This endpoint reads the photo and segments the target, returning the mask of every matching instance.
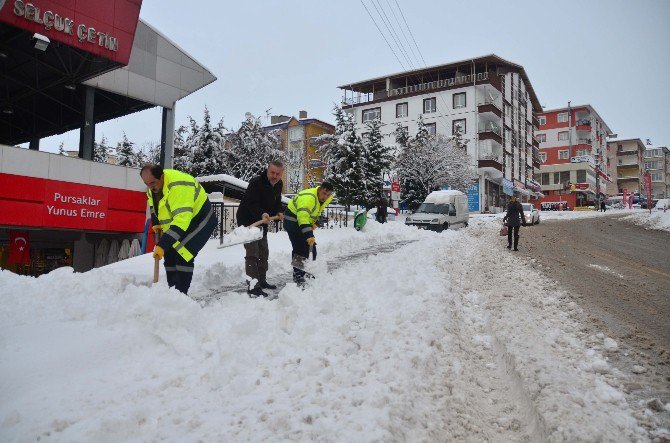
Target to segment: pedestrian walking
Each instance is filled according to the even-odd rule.
[[[603,199],[600,203],[600,206],[601,212],[606,212],[606,204],[604,200]]]
[[[190,175],[173,169],[164,169],[159,165],[147,164],[140,171],[141,178],[148,188],[147,192],[154,232],[162,234],[154,249],[153,255],[156,260],[165,259],[164,264],[168,286],[173,287],[187,295],[193,276],[195,257],[209,239],[218,222],[206,193],[196,179]]]
[[[375,218],[377,222],[382,223],[386,223],[388,214],[387,213],[387,202],[385,198],[379,197],[376,202],[376,211]]]
[[[281,203],[281,192],[283,184],[281,179],[283,172],[283,163],[279,161],[272,161],[262,173],[250,180],[248,186],[239,206],[236,217],[238,226],[248,226],[260,220],[266,221],[261,226],[263,233],[262,239],[244,244],[245,252],[245,268],[247,283],[247,292],[250,297],[255,298],[259,296],[267,297],[269,295],[262,289],[277,289],[276,285],[268,283],[267,278],[269,250],[267,238],[269,217],[278,216],[281,221],[284,215]]]
[[[320,186],[303,190],[295,195],[288,205],[284,220],[284,229],[288,233],[292,246],[293,281],[300,286],[304,285],[305,281],[304,261],[309,255],[310,250],[315,247],[316,243],[314,233],[317,227],[316,222],[322,212],[332,200],[333,186],[328,182],[323,182]]]
[[[512,236],[514,236],[513,250],[518,252],[519,230],[522,223],[525,225],[526,221],[522,206],[516,197],[512,196],[507,207],[507,212],[503,219],[503,223],[507,222],[508,230],[508,244],[507,249],[512,249]]]

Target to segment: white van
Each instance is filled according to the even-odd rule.
[[[422,229],[427,229],[439,232],[451,228],[466,227],[468,224],[469,216],[467,196],[462,192],[454,190],[432,191],[415,212],[407,217],[405,221],[406,225],[416,226]]]

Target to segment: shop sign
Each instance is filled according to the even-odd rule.
[[[146,196],[142,192],[45,179],[4,174],[0,174],[0,207],[4,207],[0,214],[0,225],[31,227],[46,227],[119,232],[141,232],[144,228],[146,205]]]
[[[0,21],[27,30],[44,35],[49,38],[83,50],[127,65],[139,16],[141,0],[89,0],[82,2],[65,2],[54,0],[42,0],[36,1],[14,0],[13,2],[0,0]]]
[[[589,155],[580,155],[582,156],[577,156],[571,157],[571,163],[581,163],[585,162],[590,164],[591,166],[595,166],[595,160],[593,156]]]
[[[503,193],[507,195],[512,196],[514,191],[514,183],[511,181],[503,177],[502,181],[503,189]]]
[[[479,183],[473,183],[468,186],[467,190],[468,206],[468,210],[471,212],[479,212]]]

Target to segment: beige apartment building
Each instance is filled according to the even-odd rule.
[[[643,196],[645,192],[644,183],[644,160],[645,146],[641,139],[637,138],[635,139],[628,139],[616,140],[608,142],[608,166],[612,179],[607,188],[607,193],[612,196],[623,193],[624,188],[629,193],[639,192]]]
[[[644,170],[649,172],[651,176],[652,188],[652,195],[654,199],[666,198],[670,197],[670,150],[666,147],[660,147],[654,148],[648,147],[644,153]]]

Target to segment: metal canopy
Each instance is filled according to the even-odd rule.
[[[84,87],[81,82],[106,72],[119,68],[121,64],[52,40],[44,51],[36,49],[33,33],[0,22],[0,144],[15,145],[82,127],[84,107]],[[94,122],[100,122],[154,106],[145,102],[111,93],[96,90]]]

